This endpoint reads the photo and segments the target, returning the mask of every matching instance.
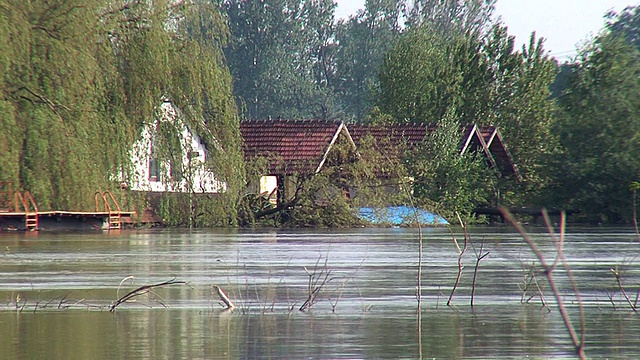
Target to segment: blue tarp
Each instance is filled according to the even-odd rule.
[[[447,220],[438,215],[425,210],[408,206],[389,206],[391,207],[379,208],[375,208],[364,207],[359,209],[359,218],[367,221],[373,224],[380,225],[394,225],[398,226],[403,225],[416,225],[416,212],[421,225],[446,225],[450,223]]]

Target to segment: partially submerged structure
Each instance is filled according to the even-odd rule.
[[[340,121],[280,120],[253,120],[241,122],[240,130],[244,141],[243,149],[246,163],[263,161],[260,179],[252,179],[252,187],[249,192],[267,195],[273,203],[280,203],[292,196],[295,188],[291,179],[314,175],[320,172],[327,164],[338,165],[342,162],[356,161],[359,156],[358,151],[367,138],[371,140],[378,151],[387,153],[391,157],[403,157],[403,151],[415,149],[429,141],[428,135],[437,130],[437,125],[423,124],[396,124],[382,125],[346,124]],[[482,154],[487,162],[500,176],[520,178],[520,175],[497,128],[492,126],[480,126],[471,124],[460,127],[460,154],[471,152]],[[335,150],[342,143],[354,153],[347,158]],[[353,189],[342,189],[347,196],[353,195]],[[389,177],[395,175],[386,173],[378,175]]]
[[[259,179],[250,179],[251,187],[250,191],[268,196],[274,202],[281,202],[292,197],[296,189],[295,184],[302,177],[311,176],[318,173],[328,164],[340,160],[335,149],[339,146],[346,146],[355,154],[355,144],[345,124],[339,121],[283,120],[254,120],[241,122],[240,127],[241,134],[244,141],[243,149],[246,162],[262,162],[263,169]]]
[[[49,230],[120,230],[124,224],[132,224],[137,214],[132,211],[122,210],[115,198],[109,191],[95,192],[95,211],[40,210],[35,199],[29,191],[21,191],[14,189],[12,182],[0,181],[0,232],[10,230],[24,230],[28,231]]]

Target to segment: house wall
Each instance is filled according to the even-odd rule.
[[[262,176],[260,179],[260,186],[259,193],[264,194],[269,196],[269,201],[274,204],[277,203],[277,192],[276,190],[278,186],[277,180],[277,176]]]
[[[136,191],[170,192],[220,193],[226,191],[226,184],[216,179],[215,175],[206,166],[207,151],[199,136],[193,133],[180,119],[179,113],[170,102],[164,102],[161,106],[161,117],[151,124],[147,124],[142,131],[140,139],[134,143],[131,153],[131,159],[133,166],[133,171],[130,177],[129,181],[125,181],[129,189]],[[182,178],[177,181],[171,178],[171,167],[168,161],[158,163],[157,177],[151,175],[151,165],[154,134],[160,121],[172,121],[180,131],[180,142],[182,150],[182,161],[183,167]]]

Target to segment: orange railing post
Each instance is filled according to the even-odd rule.
[[[35,230],[39,230],[39,209],[31,193],[28,191],[22,193],[17,190],[14,194],[14,200],[15,212],[20,212],[20,204],[23,207],[25,215],[25,224],[26,230],[32,231]],[[33,208],[31,210],[30,203]]]
[[[107,191],[102,192],[98,191],[94,194],[96,211],[97,213],[99,210],[99,199],[101,196],[104,206],[104,210],[108,215],[108,219],[109,229],[121,229],[121,214],[122,210],[119,204],[111,192]]]

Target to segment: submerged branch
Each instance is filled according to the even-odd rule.
[[[451,233],[454,243],[459,254],[457,263],[458,265],[458,270],[456,279],[453,287],[447,302],[447,306],[451,306],[451,303],[460,281],[464,267],[462,260],[468,246],[469,234],[466,227],[459,214],[456,212],[461,228],[462,227],[464,234],[464,243],[461,249],[455,236],[453,233]]]
[[[223,289],[216,285],[213,285],[213,288],[216,292],[220,299],[225,305],[227,310],[231,310],[235,308],[235,305],[230,299],[226,293]]]
[[[615,269],[610,269],[616,279],[617,283],[618,286],[623,296],[631,308],[634,312],[637,312],[637,307],[635,306],[635,302],[632,302],[625,289],[622,283],[621,275],[617,268]]]
[[[537,258],[542,268],[556,300],[559,312],[572,341],[576,353],[581,359],[585,359],[584,348],[585,325],[582,300],[578,291],[577,286],[563,252],[564,233],[566,218],[563,212],[561,216],[560,229],[560,239],[556,238],[547,212],[543,208],[543,215],[547,226],[547,230],[552,239],[556,249],[556,258],[552,264],[548,263],[543,253],[519,222],[518,223],[508,209],[501,207],[500,211],[505,219],[518,231]],[[573,326],[562,296],[555,280],[553,273],[558,263],[562,263],[565,270],[573,291],[578,300],[579,314],[581,326],[580,337]]]
[[[133,298],[149,293],[152,289],[165,286],[177,284],[188,284],[184,281],[178,281],[173,278],[173,279],[163,282],[155,284],[145,285],[131,291],[121,297],[109,307],[109,312],[114,312],[117,307],[122,304],[129,301]]]

